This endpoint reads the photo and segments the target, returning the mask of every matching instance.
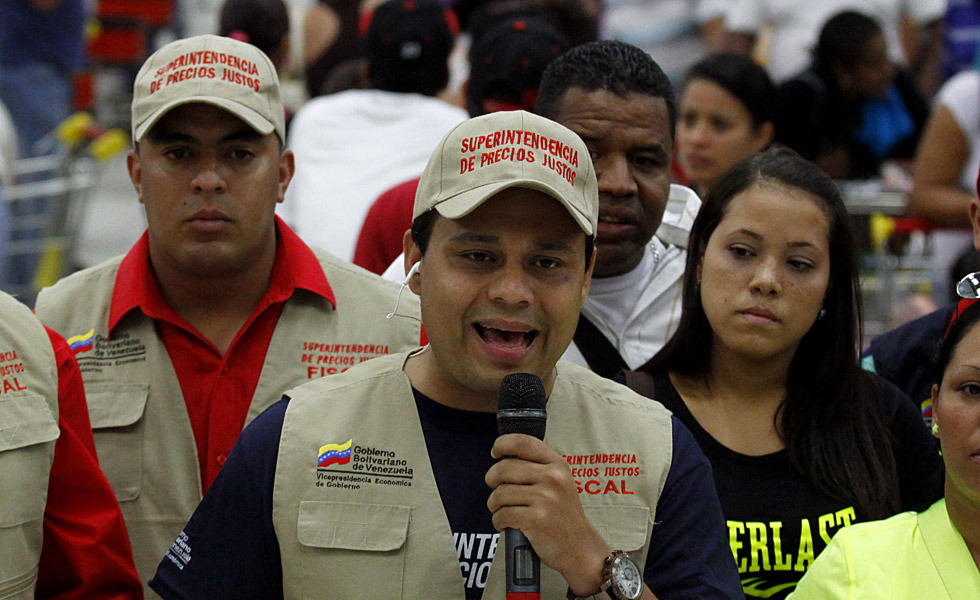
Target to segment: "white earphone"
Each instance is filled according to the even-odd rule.
[[[421,260],[412,265],[406,276],[405,282],[407,283],[413,276],[419,272],[419,268],[421,263]]]
[[[404,290],[408,285],[412,277],[419,272],[419,268],[422,260],[420,260],[413,264],[406,275],[406,277],[398,292],[396,299],[395,308],[385,317],[389,319],[395,316],[400,316],[410,318],[421,322],[421,320],[414,316],[397,313],[398,304],[399,304],[401,296]]]

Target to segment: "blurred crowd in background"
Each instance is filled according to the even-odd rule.
[[[37,287],[122,250],[145,226],[138,218],[109,225],[89,214],[105,199],[125,194],[125,185],[105,183],[105,164],[95,166],[95,178],[75,187],[65,202],[16,186],[61,175],[77,161],[79,145],[91,145],[112,128],[128,129],[132,82],[141,63],[151,52],[172,39],[211,32],[255,44],[277,65],[291,125],[287,145],[297,151],[298,172],[280,214],[309,242],[378,272],[398,254],[370,240],[358,252],[358,235],[376,197],[417,176],[429,152],[446,129],[466,116],[503,108],[533,108],[536,77],[555,53],[594,39],[619,39],[646,50],[671,78],[680,105],[673,177],[704,195],[727,168],[773,143],[788,145],[841,182],[845,198],[863,202],[853,213],[865,260],[872,336],[951,299],[954,282],[977,267],[966,211],[980,163],[980,76],[977,70],[980,4],[971,0],[836,0],[819,3],[785,0],[444,0],[441,4],[453,13],[452,26],[444,31],[394,15],[385,26],[387,49],[365,38],[366,23],[378,0],[12,0],[0,4],[0,190],[8,199],[0,204],[0,283],[29,301]],[[500,32],[505,18],[532,23],[528,48],[518,57],[513,49],[516,32]],[[390,217],[391,202],[379,204],[366,228],[400,230],[406,219]],[[22,163],[26,157],[56,154],[63,152],[50,171]],[[80,110],[92,116],[76,133],[57,128]],[[128,143],[95,147],[107,163]],[[108,245],[121,228],[127,243],[100,253],[100,239]],[[472,68],[473,49],[482,51],[487,71]],[[50,238],[65,238],[52,268]],[[343,202],[323,200],[323,180]],[[504,63],[523,60],[523,71]],[[513,57],[499,54],[509,44]]]

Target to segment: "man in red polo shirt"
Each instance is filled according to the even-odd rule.
[[[273,214],[294,173],[294,154],[283,149],[284,114],[275,70],[269,58],[249,44],[214,36],[200,36],[170,43],[149,58],[136,78],[132,111],[134,149],[127,158],[130,177],[147,214],[148,230],[126,255],[69,277],[39,294],[36,311],[41,320],[69,339],[81,367],[99,459],[124,512],[141,578],[145,583],[216,476],[243,426],[290,388],[309,379],[337,373],[369,358],[419,345],[419,323],[415,318],[385,318],[395,305],[398,286],[307,246]],[[398,315],[415,316],[419,309],[414,295],[405,294]]]

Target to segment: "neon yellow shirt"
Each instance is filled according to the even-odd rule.
[[[839,531],[803,577],[789,600],[861,600],[882,599],[975,600],[980,598],[980,574],[962,537],[950,522],[943,498],[922,513],[906,512],[885,520],[857,524]]]

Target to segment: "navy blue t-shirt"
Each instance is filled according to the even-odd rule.
[[[415,390],[415,398],[431,465],[452,532],[468,600],[481,599],[500,533],[494,529],[487,503],[491,490],[485,483],[485,474],[496,461],[491,456],[491,449],[497,436],[496,414],[455,409],[439,404]]]
[[[179,549],[166,555],[149,585],[165,599],[283,599],[281,558],[272,519],[272,499],[278,447],[288,399],[282,399],[259,416],[241,434],[220,473],[174,545]],[[672,461],[660,499],[644,573],[645,582],[661,600],[743,598],[709,464],[686,426],[672,418]],[[416,392],[416,401],[432,467],[452,531],[468,598],[480,598],[498,538],[485,503],[491,491],[483,477],[494,461],[489,452],[497,436],[495,414],[455,410],[441,405]]]
[[[931,387],[939,378],[938,356],[943,337],[956,311],[958,304],[952,303],[934,312],[909,322],[874,339],[863,354],[864,358],[863,364],[867,370],[875,372],[894,384],[907,394],[921,412],[927,423],[931,423]]]

